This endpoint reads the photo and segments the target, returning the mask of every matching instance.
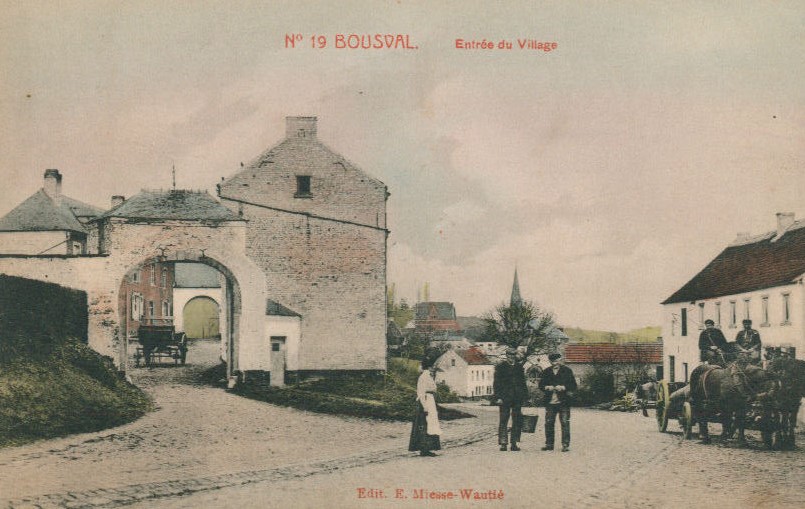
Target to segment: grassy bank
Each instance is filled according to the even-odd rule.
[[[80,342],[68,341],[53,347],[47,355],[21,355],[5,359],[0,365],[0,446],[15,445],[39,439],[100,430],[129,422],[141,416],[151,408],[151,402],[141,390],[119,378],[116,369],[110,360],[101,356]]]
[[[249,382],[238,385],[234,392],[250,398],[275,404],[315,412],[390,420],[410,420],[414,415],[417,379],[419,375],[418,362],[405,359],[391,358],[388,364],[388,370],[384,376],[369,376],[351,375],[340,378],[313,380],[280,388],[270,387],[263,383]],[[457,402],[458,398],[445,385],[440,385],[436,400],[440,403]],[[439,418],[448,419],[468,417],[468,415],[452,410],[441,408]],[[220,368],[216,368],[205,377],[210,381],[216,381],[222,378],[223,373]]]

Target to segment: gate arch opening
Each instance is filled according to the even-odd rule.
[[[183,329],[188,339],[207,339],[218,338],[220,334],[219,330],[220,322],[220,307],[216,300],[207,296],[196,296],[188,300],[181,311],[183,318]]]

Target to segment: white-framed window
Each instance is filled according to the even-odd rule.
[[[134,283],[139,283],[140,281],[140,272],[139,268],[132,273],[131,277],[131,281]]]
[[[730,304],[730,321],[729,326],[732,327],[736,327],[737,323],[737,302],[731,299]]]
[[[704,328],[705,312],[705,303],[701,301],[698,305],[698,315],[699,328],[702,329]]]
[[[744,319],[749,320],[751,319],[750,307],[751,303],[751,299],[749,298],[745,298],[744,301]]]
[[[148,303],[148,313],[149,317],[153,318],[155,315],[155,306],[154,301],[149,300]]]
[[[782,315],[783,320],[782,325],[790,325],[791,321],[790,304],[790,293],[782,293]]]
[[[167,285],[168,273],[168,269],[166,268],[162,268],[161,275],[161,287],[166,289]]]
[[[142,295],[138,293],[134,292],[131,296],[131,319],[137,321],[138,321],[142,318],[144,310],[144,300]]]
[[[170,309],[169,303],[167,300],[163,300],[162,303],[162,317],[166,317],[170,316]]]
[[[715,320],[716,326],[720,328],[721,326],[721,302],[716,302],[715,305]]]
[[[156,266],[155,264],[151,264],[150,269],[150,283],[152,286],[156,286]]]
[[[769,326],[769,296],[761,296],[761,313],[762,321],[761,326]]]

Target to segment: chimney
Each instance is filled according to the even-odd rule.
[[[111,208],[114,208],[124,203],[125,199],[125,197],[121,195],[115,195],[111,197]]]
[[[291,139],[299,138],[312,140],[316,140],[316,129],[317,117],[286,117],[286,138]]]
[[[794,224],[795,220],[795,215],[792,211],[788,213],[776,213],[777,221],[777,233],[776,238],[780,237]]]
[[[62,176],[57,169],[47,169],[44,174],[44,181],[43,190],[54,200],[59,202],[61,195],[61,188]]]

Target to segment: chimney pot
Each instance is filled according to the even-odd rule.
[[[111,197],[111,207],[114,208],[124,203],[125,201],[125,197],[121,195],[115,195]]]
[[[795,222],[795,215],[793,212],[785,213],[780,212],[776,214],[777,220],[777,238],[781,237]]]
[[[58,201],[61,195],[62,176],[58,169],[46,169],[44,176],[44,182],[43,189],[51,198]]]
[[[303,139],[316,140],[317,124],[317,117],[313,116],[306,117],[300,116],[294,117],[286,117],[286,138]]]

